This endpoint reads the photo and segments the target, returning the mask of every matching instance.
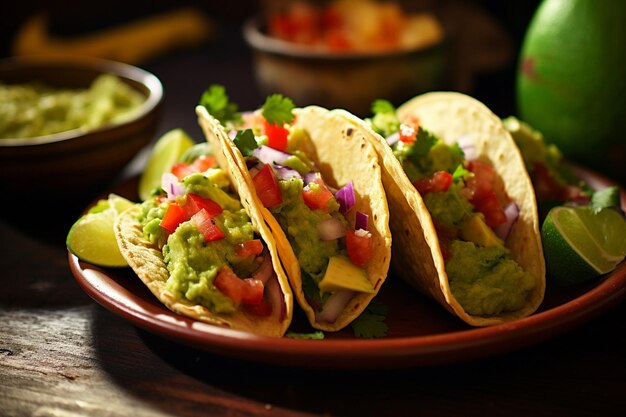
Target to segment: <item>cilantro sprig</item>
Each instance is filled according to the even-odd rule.
[[[293,110],[295,106],[292,100],[279,94],[274,94],[267,97],[265,102],[262,107],[262,114],[268,123],[281,126],[286,123],[290,123],[294,119]]]
[[[242,118],[238,111],[238,107],[236,103],[231,103],[224,87],[217,84],[213,84],[202,93],[199,104],[205,107],[209,113],[218,120],[223,126],[227,127],[230,125],[237,125],[242,122]]]
[[[601,190],[595,191],[592,196],[590,202],[591,208],[594,214],[599,213],[602,209],[614,207],[619,208],[620,206],[620,192],[618,186],[613,186]]]
[[[388,326],[385,322],[387,313],[387,306],[381,302],[374,299],[361,314],[361,315],[354,320],[351,325],[355,337],[364,338],[381,338],[386,336],[388,330]]]
[[[380,134],[384,137],[390,136],[398,131],[401,123],[396,114],[396,109],[388,100],[378,99],[372,103],[371,109],[373,116],[367,120],[374,131]]]

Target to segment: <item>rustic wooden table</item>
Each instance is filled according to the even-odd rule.
[[[530,416],[626,416],[626,302],[564,334],[524,349],[471,362],[396,370],[332,371],[275,367],[223,357],[185,346],[141,330],[97,304],[82,291],[70,272],[64,240],[71,223],[101,190],[87,190],[84,194],[52,201],[26,201],[3,195],[0,227],[0,415],[5,416],[234,416],[288,416],[311,415],[342,416],[484,415]],[[202,90],[211,82],[226,84],[244,109],[260,104],[251,74],[249,57],[226,46],[215,46],[210,55],[199,49],[156,62],[146,67],[161,78],[167,91],[161,132],[181,126],[200,138],[192,108]],[[141,167],[141,156],[129,171]]]

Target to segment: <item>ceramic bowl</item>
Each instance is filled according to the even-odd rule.
[[[369,115],[372,101],[376,99],[386,99],[394,103],[400,103],[409,98],[426,91],[440,89],[442,85],[446,58],[446,38],[430,46],[398,51],[365,53],[361,52],[344,53],[328,52],[316,50],[272,37],[267,34],[265,29],[266,25],[262,17],[256,16],[247,21],[243,28],[244,38],[253,52],[256,78],[262,94],[280,93],[293,99],[296,105],[301,106],[315,104],[331,108],[343,108],[361,116]]]
[[[144,95],[147,99],[131,119],[117,124],[111,124],[89,131],[72,130],[59,133],[31,138],[0,138],[0,179],[3,190],[12,193],[67,194],[102,186],[113,179],[138,152],[153,139],[158,124],[163,94],[162,84],[156,76],[140,68],[117,62],[89,59],[58,61],[10,58],[0,61],[0,82],[7,84],[40,82],[54,87],[85,88],[99,75],[105,73],[115,74],[125,83]]]

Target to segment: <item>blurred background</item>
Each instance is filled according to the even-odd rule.
[[[155,74],[163,83],[165,94],[162,117],[156,136],[175,127],[181,127],[198,140],[202,139],[193,109],[201,94],[210,84],[219,83],[226,87],[231,98],[242,109],[252,109],[262,104],[266,91],[259,85],[255,68],[255,57],[242,32],[243,25],[250,17],[287,4],[290,0],[235,0],[227,2],[147,0],[92,2],[74,0],[54,1],[4,2],[0,8],[0,56],[35,55],[90,54],[134,64]],[[445,58],[436,89],[461,91],[480,99],[500,117],[519,114],[516,86],[523,42],[533,16],[539,5],[540,0],[514,0],[505,2],[496,0],[406,0],[396,2],[409,12],[430,12],[441,22],[445,35]],[[626,171],[623,167],[624,139],[615,139],[610,155],[617,155],[609,165],[598,159],[587,159],[587,143],[570,156],[575,160],[625,183]],[[409,98],[423,91],[405,91]],[[397,104],[402,102],[391,97],[379,97],[389,99]],[[531,61],[524,69],[532,72]],[[600,3],[619,5],[608,0]],[[347,108],[364,117],[362,112]],[[310,104],[296,100],[297,105]],[[617,90],[624,90],[623,81]]]

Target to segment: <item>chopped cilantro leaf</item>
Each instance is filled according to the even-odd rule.
[[[250,156],[253,150],[258,147],[252,128],[238,131],[233,141],[237,147],[241,152],[245,156]]]
[[[292,100],[279,94],[275,94],[268,96],[262,107],[262,114],[269,124],[282,125],[285,123],[290,123],[293,119],[294,116],[292,112],[295,106]]]
[[[316,331],[309,333],[305,333],[287,332],[285,336],[286,337],[296,339],[317,340],[323,340],[324,338],[324,333],[321,331]]]
[[[620,192],[617,186],[613,186],[594,192],[591,198],[591,207],[594,214],[596,214],[605,208],[614,207],[620,207]]]
[[[459,164],[453,173],[453,181],[456,181],[462,179],[462,178],[470,173],[468,170],[463,167],[463,165]]]
[[[352,329],[355,337],[364,338],[380,338],[385,337],[388,329],[387,325],[385,322],[387,311],[387,307],[383,303],[373,300],[368,306],[351,324]]]
[[[241,116],[238,112],[238,107],[235,103],[231,103],[224,87],[220,85],[214,84],[203,92],[200,101],[200,105],[205,107],[212,116],[219,120],[222,125],[225,126],[230,123],[235,124],[235,125],[241,123]]]
[[[394,113],[394,115],[396,110],[395,108],[389,101],[382,99],[377,99],[372,103],[371,110],[374,115],[381,113]]]
[[[435,135],[428,131],[420,127],[419,126],[416,139],[413,143],[407,155],[407,157],[414,165],[419,166],[423,165],[421,159],[427,156],[429,152],[432,147],[439,139]]]

